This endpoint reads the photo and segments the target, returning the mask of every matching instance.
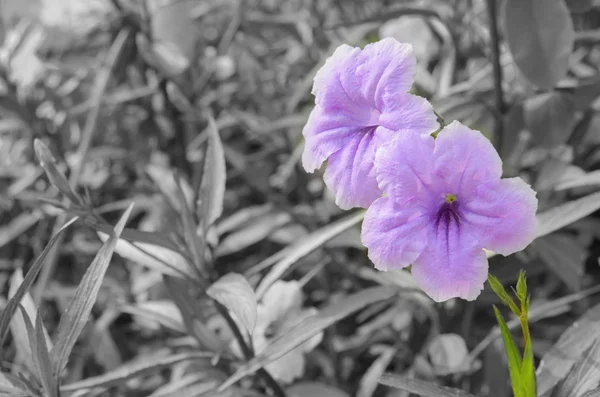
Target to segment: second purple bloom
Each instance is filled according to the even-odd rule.
[[[346,45],[339,46],[315,76],[313,90],[316,104],[303,131],[306,146],[303,155],[303,165],[307,172],[316,171],[327,159],[328,163],[324,176],[325,183],[333,191],[337,205],[344,209],[355,207],[367,207],[382,195],[375,176],[373,165],[377,149],[397,135],[410,132],[418,134],[429,135],[439,127],[435,113],[427,100],[407,93],[413,84],[416,71],[416,60],[411,45],[388,38],[366,46],[363,50]]]

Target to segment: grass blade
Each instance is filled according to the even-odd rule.
[[[61,318],[58,328],[58,337],[57,342],[52,351],[52,359],[54,363],[54,374],[56,378],[60,377],[67,363],[70,354],[76,342],[78,337],[83,329],[94,304],[101,286],[106,271],[120,235],[130,214],[133,207],[133,202],[125,212],[115,227],[114,232],[102,247],[87,270],[73,297],[66,311]]]
[[[381,376],[379,383],[391,387],[419,395],[423,397],[476,397],[468,393],[459,389],[448,388],[424,381],[387,373]]]
[[[0,346],[4,343],[9,327],[11,320],[21,301],[30,288],[41,269],[48,254],[54,247],[67,227],[76,221],[77,216],[64,224],[50,240],[40,255],[36,259],[13,297],[10,299],[5,308],[0,315]]]

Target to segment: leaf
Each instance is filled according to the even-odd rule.
[[[600,339],[597,338],[591,347],[584,354],[572,368],[564,380],[557,386],[552,395],[558,397],[579,397],[588,392],[592,391],[600,385]]]
[[[511,333],[502,315],[494,304],[494,310],[500,329],[506,352],[507,356],[510,376],[515,397],[525,397],[518,392],[521,387],[521,377],[520,377],[522,362],[520,353],[516,346]]]
[[[592,308],[584,315],[569,327],[564,332],[553,347],[543,356],[537,370],[537,381],[538,397],[547,396],[549,393],[560,381],[565,378],[571,369],[590,348],[598,336],[598,329],[600,329],[600,303]]]
[[[52,358],[54,365],[54,376],[59,379],[67,363],[69,356],[75,344],[87,321],[97,297],[99,291],[120,235],[130,214],[133,207],[133,202],[121,217],[119,221],[115,227],[114,232],[101,248],[88,268],[75,292],[75,295],[69,304],[65,313],[62,315],[57,331],[58,336],[56,344],[52,350]]]
[[[568,66],[569,56],[572,50],[574,41],[574,27],[568,9],[563,0],[508,0],[505,5],[503,18],[505,27],[505,36],[515,63],[519,69],[527,79],[539,87],[548,89],[554,87],[559,80],[565,76]]]
[[[542,147],[554,147],[560,144],[565,143],[570,136],[576,123],[576,107],[571,95],[564,93],[554,91],[536,95],[525,100],[524,105],[524,118],[526,126],[533,136],[536,143]],[[538,0],[524,0],[525,2],[530,1],[540,1]]]
[[[536,397],[536,389],[535,366],[532,347],[532,342],[529,336],[526,341],[525,346],[520,374],[520,385],[522,389],[524,397]]]
[[[52,366],[49,354],[49,349],[46,343],[46,335],[47,333],[43,324],[41,316],[38,311],[36,318],[35,335],[35,343],[37,348],[35,353],[39,364],[40,376],[46,392],[52,397],[58,396],[58,379],[52,377]],[[29,319],[25,320],[29,322]]]
[[[314,382],[299,382],[286,389],[286,396],[291,397],[350,397],[347,393],[328,385],[322,383]]]
[[[206,291],[207,295],[219,302],[237,317],[243,324],[251,335],[256,325],[257,309],[257,299],[253,289],[244,276],[234,273],[229,273],[210,286]]]
[[[169,368],[178,363],[185,361],[211,358],[213,353],[197,352],[186,352],[167,356],[143,357],[134,361],[126,363],[112,371],[110,371],[99,376],[90,377],[81,381],[75,382],[61,387],[61,391],[68,392],[83,389],[98,387],[108,387],[120,384],[132,378],[136,377],[145,376],[154,372]]]
[[[120,307],[121,312],[130,314],[134,317],[134,321],[140,326],[147,328],[152,329],[156,326],[161,325],[176,332],[185,333],[184,323],[181,314],[174,303],[169,300],[156,300],[152,301],[139,302],[131,305],[125,305]]]
[[[464,338],[458,334],[450,333],[445,334],[440,334],[434,337],[429,346],[428,353],[436,374],[443,376],[455,373],[463,372],[470,368],[465,368],[464,363],[468,354],[468,350]]]
[[[181,204],[177,192],[177,184],[173,172],[163,167],[153,164],[151,164],[146,167],[146,172],[162,193],[167,199],[170,205],[179,213],[181,213]],[[189,207],[193,207],[193,197],[194,195],[192,189],[185,180],[181,180],[180,183],[181,188],[185,197],[186,202]]]
[[[416,394],[425,397],[476,397],[466,392],[458,389],[440,386],[435,384],[420,380],[388,373],[381,376],[381,378],[379,382],[384,385]]]
[[[134,244],[123,239],[119,239],[116,245],[115,252],[120,256],[130,261],[157,271],[163,274],[183,278],[197,278],[196,272],[193,271],[184,257],[179,253],[159,245],[138,242]],[[100,239],[105,243],[108,239],[108,235],[102,232],[97,232]]]
[[[519,316],[521,313],[521,311],[512,298],[508,294],[504,288],[501,282],[494,276],[490,273],[488,276],[488,282],[493,290],[503,303],[507,305],[515,315]]]
[[[391,298],[398,294],[399,289],[392,287],[373,287],[349,296],[328,306],[291,329],[286,333],[272,342],[258,355],[242,366],[226,381],[219,388],[219,392],[224,390],[242,378],[253,373],[276,360],[343,318],[371,304]]]
[[[226,181],[226,167],[224,151],[218,130],[215,122],[212,117],[208,117],[208,143],[201,186],[201,192],[199,198],[202,204],[197,207],[201,210],[198,216],[206,230],[221,216],[223,209],[223,203]]]
[[[566,180],[562,180],[558,182],[554,188],[557,191],[565,190],[570,189],[581,187],[596,186],[600,185],[600,170],[595,170],[582,175],[573,177]]]
[[[525,302],[527,298],[527,291],[526,276],[525,271],[521,270],[519,273],[519,277],[518,277],[516,290],[518,298],[521,303]],[[522,307],[521,310],[522,312],[526,312],[525,308]]]
[[[536,250],[540,258],[547,264],[551,271],[557,275],[572,291],[579,291],[581,287],[582,278],[585,273],[585,262],[588,255],[586,248],[575,238],[567,234],[558,232],[543,237],[536,240],[532,245]]]
[[[22,282],[19,286],[14,295],[8,302],[0,315],[0,347],[4,343],[11,320],[19,305],[35,280],[44,263],[45,259],[48,254],[54,247],[59,240],[63,232],[78,219],[75,217],[64,224],[52,237],[40,255],[36,259]]]
[[[279,213],[271,213],[257,219],[251,223],[237,231],[232,233],[223,239],[218,246],[215,255],[218,257],[238,252],[258,242],[262,241],[275,231],[291,221],[291,215],[281,212]]]
[[[257,288],[256,293],[258,299],[261,299],[272,284],[281,277],[290,266],[298,260],[312,252],[339,234],[361,222],[364,217],[364,211],[360,211],[350,215],[313,232],[296,243],[284,249],[284,255],[268,274],[263,279]],[[266,261],[271,260],[268,257]],[[279,253],[274,255],[281,255]]]
[[[536,237],[540,237],[551,233],[559,229],[587,216],[600,209],[600,191],[586,196],[560,205],[537,215],[539,225]]]
[[[75,205],[83,206],[83,200],[77,193],[73,191],[65,176],[58,168],[55,160],[47,146],[39,139],[34,139],[34,149],[39,162],[53,186],[55,187]]]
[[[359,387],[355,397],[372,397],[376,390],[379,382],[379,379],[394,358],[397,352],[397,348],[386,346],[379,356],[369,367],[361,379]]]

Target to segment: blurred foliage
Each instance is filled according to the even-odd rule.
[[[504,176],[521,176],[538,191],[540,232],[530,248],[509,257],[490,256],[490,269],[499,284],[516,286],[521,268],[526,269],[531,306],[527,307],[530,344],[515,338],[514,349],[527,350],[537,368],[538,396],[587,397],[600,395],[599,317],[600,192],[600,3],[596,0],[476,0],[368,1],[298,0],[37,0],[6,0],[1,3],[0,94],[0,309],[0,394],[31,396],[351,396],[468,395],[503,397],[512,395],[507,359],[498,338],[523,325],[506,311],[501,331],[490,306],[501,301],[488,287],[475,302],[452,301],[437,306],[416,288],[408,272],[379,273],[371,267],[360,240],[361,211],[345,214],[335,206],[318,173],[310,176],[301,169],[302,130],[312,106],[312,77],[338,44],[363,45],[388,35],[413,44],[420,64],[413,91],[428,98],[445,121],[457,119],[489,136],[504,158]],[[299,288],[292,298],[284,293],[271,297],[282,279]],[[288,358],[304,364],[278,375],[271,369]]]

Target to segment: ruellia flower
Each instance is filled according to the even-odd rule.
[[[339,46],[315,76],[312,92],[315,97],[315,105],[303,130],[305,145],[302,161],[306,172],[315,172],[327,159],[327,166],[324,176],[325,183],[334,193],[336,203],[340,208],[367,207],[381,196],[373,168],[376,149],[396,135],[408,132],[420,134],[430,134],[439,127],[435,113],[427,100],[407,93],[413,84],[416,71],[416,61],[411,45],[398,42],[392,38],[387,38],[359,49],[346,45]]]
[[[480,294],[488,273],[488,263],[483,248],[507,255],[524,249],[535,236],[537,202],[536,193],[520,178],[501,179],[502,162],[491,143],[480,132],[472,130],[456,121],[442,129],[436,138],[414,134],[401,134],[391,143],[378,151],[375,162],[378,185],[387,196],[376,200],[367,211],[363,224],[362,239],[369,252],[369,257],[379,270],[396,270],[412,265],[411,271],[414,279],[431,298],[438,302],[457,297],[472,301]]]

